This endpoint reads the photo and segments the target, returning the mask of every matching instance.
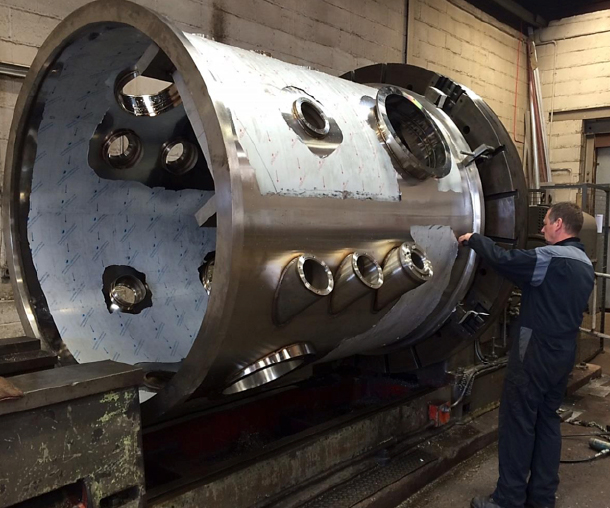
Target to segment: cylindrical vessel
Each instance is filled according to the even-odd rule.
[[[501,281],[477,272],[475,254],[458,246],[455,236],[469,231],[484,231],[516,246],[521,242],[525,187],[516,150],[496,116],[474,93],[441,76],[411,66],[389,66],[380,74],[372,66],[339,78],[182,32],[152,11],[127,1],[109,0],[85,5],[60,24],[40,49],[17,101],[7,157],[4,203],[7,251],[22,320],[28,333],[45,339],[68,360],[87,362],[109,358],[130,363],[176,364],[177,373],[143,408],[147,417],[159,416],[194,395],[219,397],[271,382],[305,364],[395,348],[412,352],[415,363],[404,362],[400,369],[415,368],[441,360],[478,332],[457,324],[456,314],[480,304],[491,313],[507,292]],[[343,285],[333,289],[333,274],[350,253],[363,252],[378,264],[406,241],[417,242],[435,275],[375,311],[372,303],[387,281],[370,296],[339,301],[340,312],[332,312],[333,290],[341,300]],[[482,143],[507,146],[505,152],[481,166],[466,159]],[[115,309],[108,288],[117,288],[131,300]],[[319,260],[309,281],[298,260]],[[255,384],[239,380],[263,369]]]

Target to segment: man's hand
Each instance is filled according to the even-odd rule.
[[[463,235],[461,235],[458,239],[458,241],[461,245],[465,245],[473,234],[474,233],[467,233]]]

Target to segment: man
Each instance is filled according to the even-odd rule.
[[[571,203],[557,203],[547,212],[542,230],[548,245],[531,250],[504,250],[489,239],[473,232],[460,236],[459,242],[470,247],[499,273],[521,287],[520,337],[514,343],[511,349],[500,407],[499,422],[499,479],[493,496],[473,498],[471,508],[551,508],[555,506],[555,495],[559,482],[558,474],[561,448],[560,421],[556,411],[562,403],[569,375],[575,360],[576,338],[594,281],[594,270],[577,236],[582,228],[583,216],[579,207]]]

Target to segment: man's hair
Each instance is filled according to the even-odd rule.
[[[562,219],[566,231],[571,234],[578,235],[582,229],[583,223],[583,214],[581,208],[576,204],[568,202],[561,202],[555,204],[550,208],[549,219],[553,222],[560,218]]]

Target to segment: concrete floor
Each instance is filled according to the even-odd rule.
[[[397,508],[451,508],[470,507],[469,502],[473,496],[490,494],[494,489],[498,474],[497,459],[497,444],[483,450],[416,494]],[[580,464],[562,464],[560,470],[561,483],[558,491],[556,508],[610,508],[610,457],[604,457],[593,462]],[[610,347],[605,352],[597,357],[592,363],[602,366],[603,377],[593,381],[576,392],[570,400],[566,400],[564,408],[583,412],[578,418],[585,421],[595,421],[603,425],[610,425],[610,355]],[[576,459],[590,456],[594,453],[588,446],[588,436],[563,440],[563,459]],[[563,435],[593,433],[596,430],[562,423]]]

